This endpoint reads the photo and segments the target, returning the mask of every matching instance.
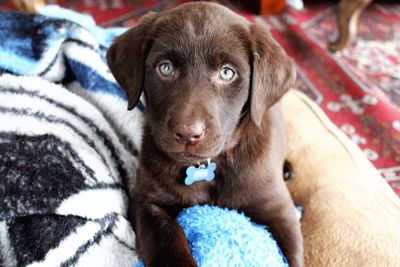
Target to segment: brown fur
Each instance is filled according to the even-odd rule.
[[[138,254],[144,259],[146,266],[197,266],[190,254],[187,240],[181,228],[174,220],[178,212],[188,206],[207,203],[243,211],[255,221],[268,226],[288,259],[291,266],[303,266],[302,236],[291,198],[283,180],[283,166],[286,146],[285,133],[278,101],[288,90],[294,80],[295,74],[293,63],[271,37],[269,33],[259,25],[252,24],[220,5],[201,2],[186,4],[166,12],[149,14],[143,17],[139,24],[118,38],[108,52],[108,63],[114,76],[127,93],[129,100],[128,109],[134,108],[143,90],[146,102],[146,118],[138,174],[129,211],[129,218],[136,230]],[[184,185],[185,171],[188,166],[210,158],[217,164],[215,182],[197,182],[190,186]],[[193,124],[201,125],[202,132],[196,143],[178,141],[176,129],[194,129]],[[218,79],[218,73],[225,63],[235,70],[236,76],[231,82],[224,82]],[[172,77],[164,77],[158,73],[158,65],[165,60],[171,61],[175,69]]]

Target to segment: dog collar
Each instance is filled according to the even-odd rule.
[[[194,182],[203,181],[207,181],[209,182],[213,180],[215,176],[216,164],[208,159],[206,164],[198,164],[197,163],[198,167],[194,166],[189,166],[186,170],[187,178],[186,176],[185,181],[184,181],[186,185],[190,185],[194,183]]]

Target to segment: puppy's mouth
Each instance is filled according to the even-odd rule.
[[[190,153],[189,151],[185,150],[186,151],[178,152],[172,152],[168,153],[171,158],[179,162],[187,164],[194,164],[200,162],[204,162],[208,160],[206,159],[213,158],[210,156],[198,155]]]
[[[169,138],[155,138],[154,140],[157,147],[165,154],[173,160],[180,163],[186,164],[196,164],[199,162],[206,162],[210,158],[214,158],[218,156],[221,151],[223,146],[220,140],[212,142],[199,143],[195,145],[189,145],[181,144],[175,141],[175,139]]]

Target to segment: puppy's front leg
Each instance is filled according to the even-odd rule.
[[[303,244],[300,223],[296,215],[295,208],[290,199],[283,200],[281,195],[273,200],[267,200],[258,202],[257,204],[242,210],[247,214],[256,222],[267,226],[287,259],[289,263],[290,267],[304,267],[303,248]]]
[[[139,255],[144,261],[146,267],[195,267],[197,266],[190,252],[187,239],[180,225],[175,222],[164,209],[154,204],[143,203],[135,205],[135,224],[137,239],[137,247]]]

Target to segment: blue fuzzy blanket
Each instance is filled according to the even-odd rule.
[[[106,51],[114,37],[126,29],[103,29],[96,26],[92,18],[53,6],[49,6],[42,10],[47,16],[16,13],[0,13],[0,102],[0,266],[141,266],[135,252],[135,236],[126,217],[129,191],[134,181],[141,136],[143,105],[141,101],[132,112],[126,112],[127,101],[123,91],[114,80],[105,61]],[[287,266],[269,233],[263,227],[252,224],[249,219],[235,212],[216,208],[197,206],[183,211],[178,219],[188,237],[192,253],[200,266]]]

